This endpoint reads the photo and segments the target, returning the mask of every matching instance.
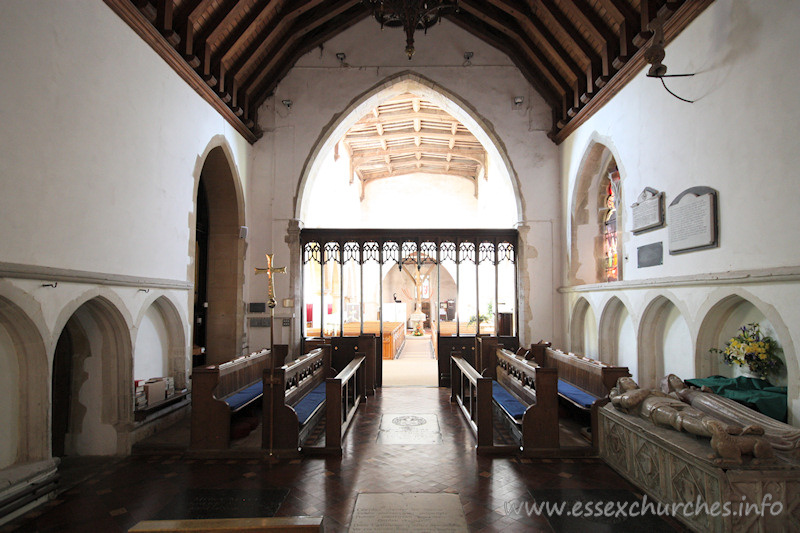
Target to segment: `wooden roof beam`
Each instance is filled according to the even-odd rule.
[[[563,109],[565,115],[569,107],[566,102],[573,100],[566,95],[571,96],[573,89],[566,80],[564,80],[548,60],[539,54],[536,47],[527,37],[514,19],[497,9],[475,0],[460,0],[459,7],[462,12],[468,12],[487,25],[506,35],[510,39],[518,44],[526,57],[530,59],[529,63],[534,64],[540,72],[555,90],[558,95],[559,104]]]
[[[528,5],[533,5],[533,1],[537,3],[537,7],[557,24],[567,35],[576,46],[580,49],[582,54],[588,59],[589,65],[585,72],[587,80],[587,91],[579,97],[581,102],[585,104],[596,94],[599,88],[596,84],[596,80],[602,76],[603,68],[603,59],[589,43],[584,36],[570,20],[564,14],[553,0],[528,0]]]
[[[517,0],[492,0],[490,2],[520,21],[522,25],[530,35],[545,45],[550,55],[556,58],[564,69],[572,73],[577,80],[573,88],[573,94],[572,107],[577,110],[581,105],[580,96],[587,93],[587,78],[586,73],[575,61],[571,55],[561,44],[550,31],[534,14],[526,4]]]
[[[255,112],[258,108],[272,93],[282,79],[301,57],[321,44],[369,16],[369,11],[357,0],[349,0],[348,2],[339,2],[349,7],[323,24],[318,25],[314,31],[307,34],[300,43],[294,45],[283,61],[276,64],[273,70],[275,74],[268,77],[268,82],[252,90],[244,90],[244,94],[239,95],[244,98],[245,109],[249,109]]]
[[[503,34],[493,29],[488,27],[477,19],[466,13],[459,13],[458,16],[448,15],[444,17],[451,22],[496,48],[508,56],[530,84],[552,108],[554,112],[558,111],[560,98],[554,89],[543,81],[544,77],[533,64],[521,61],[521,54],[516,45]],[[555,129],[555,120],[552,125]]]
[[[200,61],[195,51],[195,33],[194,24],[196,20],[201,14],[207,10],[210,5],[214,0],[192,0],[186,3],[187,7],[191,6],[185,16],[178,16],[179,32],[181,41],[177,49],[182,56],[193,69],[197,69],[200,65]]]
[[[199,73],[209,86],[215,86],[217,81],[213,75],[211,68],[211,54],[210,47],[207,40],[210,35],[217,30],[229,12],[236,5],[236,0],[221,0],[217,3],[211,3],[210,6],[215,8],[205,24],[199,32],[194,35],[194,53],[197,57],[199,61],[198,70]]]
[[[602,70],[599,77],[595,79],[595,85],[601,89],[610,79],[616,69],[613,64],[619,53],[619,36],[614,33],[585,0],[563,0],[562,5],[567,15],[580,21],[596,38],[604,43],[601,50]]]
[[[180,37],[174,30],[173,19],[174,7],[174,0],[158,0],[156,7],[156,15],[154,25],[169,43],[173,46],[177,46],[180,41]]]

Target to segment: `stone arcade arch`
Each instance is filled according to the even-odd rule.
[[[204,155],[198,159],[195,171],[195,218],[198,212],[198,193],[201,179],[207,193],[209,217],[207,258],[208,262],[205,288],[206,302],[199,302],[199,307],[205,308],[206,345],[207,363],[219,363],[229,360],[241,352],[244,338],[244,321],[243,296],[245,241],[240,235],[241,229],[245,224],[244,200],[241,183],[230,148],[224,138],[220,136],[212,140]],[[193,224],[190,245],[190,257],[196,258],[196,224]],[[197,271],[194,261],[188,274],[195,284],[204,282],[196,279]],[[204,319],[196,309],[193,324],[197,324],[197,318]]]
[[[684,379],[695,377],[693,343],[684,313],[668,296],[658,295],[646,306],[638,329],[639,365],[638,372],[639,382],[642,387],[655,387],[658,381],[666,374],[673,373]]]
[[[123,307],[119,299],[112,294],[92,291],[63,310],[58,323],[62,324],[60,337],[67,332],[71,339],[72,360],[68,370],[72,376],[69,405],[69,424],[65,450],[66,454],[89,455],[108,455],[129,453],[128,433],[133,417],[132,353],[131,328],[122,311]],[[54,361],[54,372],[59,367],[58,362]]]
[[[701,377],[713,374],[732,375],[733,369],[722,363],[717,355],[709,353],[711,348],[721,348],[727,340],[735,334],[737,329],[746,323],[759,322],[763,330],[775,338],[783,352],[786,373],[779,383],[788,385],[789,398],[795,398],[800,390],[800,380],[794,346],[787,327],[779,313],[771,306],[750,294],[745,294],[741,291],[724,293],[720,291],[714,295],[717,299],[708,299],[714,302],[704,314],[698,335],[695,352],[695,366],[697,375]],[[782,383],[784,378],[787,383]]]
[[[570,322],[570,348],[572,352],[586,355],[593,358],[597,356],[597,326],[595,316],[590,304],[585,298],[582,297],[574,304]]]
[[[176,305],[167,297],[162,295],[153,295],[145,302],[137,319],[137,341],[134,351],[134,370],[137,358],[145,354],[140,354],[139,338],[143,322],[150,311],[155,311],[165,330],[166,336],[166,351],[161,354],[166,364],[162,365],[166,370],[166,375],[174,377],[176,389],[184,388],[186,384],[187,352],[188,348],[186,339],[185,324]]]
[[[598,354],[601,361],[617,366],[627,366],[635,377],[637,369],[636,358],[635,331],[632,324],[632,318],[628,307],[618,297],[613,296],[607,302],[601,314],[598,329]]]
[[[46,459],[49,455],[48,431],[49,379],[47,370],[49,366],[42,331],[27,312],[8,297],[0,296],[0,421],[5,437],[0,448],[0,469],[16,464],[21,464]]]

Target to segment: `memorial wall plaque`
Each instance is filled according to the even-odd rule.
[[[670,205],[668,210],[669,240],[669,254],[675,254],[718,246],[717,199],[717,191],[708,187],[693,187],[682,192]]]
[[[632,211],[633,229],[633,233],[637,234],[664,226],[664,193],[647,186],[638,197],[637,202],[631,205]]]
[[[663,264],[663,242],[658,242],[642,246],[637,248],[638,268],[642,268],[661,265]]]

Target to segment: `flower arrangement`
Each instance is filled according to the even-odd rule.
[[[770,336],[763,334],[758,323],[752,323],[741,327],[738,334],[729,340],[723,349],[711,349],[712,352],[721,354],[723,362],[730,365],[745,366],[749,367],[750,371],[763,379],[767,379],[768,375],[779,372],[783,363],[775,353],[778,344]]]
[[[424,335],[424,331],[422,325],[420,321],[415,327],[412,333],[413,336],[420,336]]]

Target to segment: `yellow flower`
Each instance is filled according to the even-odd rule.
[[[759,358],[762,360],[766,360],[767,358],[767,354],[763,352],[759,354]]]

